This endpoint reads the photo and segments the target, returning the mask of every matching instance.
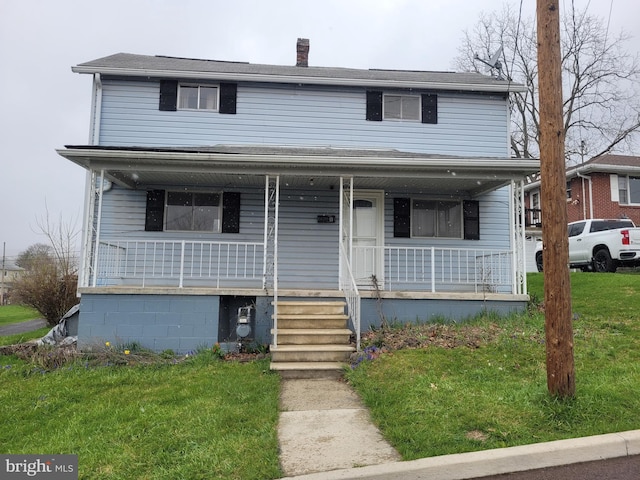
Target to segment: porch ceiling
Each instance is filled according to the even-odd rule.
[[[389,189],[449,193],[474,195],[494,189],[539,170],[539,161],[530,159],[439,156],[389,150],[361,150],[318,148],[244,147],[219,146],[202,148],[160,149],[70,146],[57,151],[60,155],[87,169],[99,171],[104,170],[106,178],[128,188],[148,188],[165,185],[198,186],[264,186],[264,175],[279,175],[283,186],[298,188],[336,188],[341,177],[354,177],[355,187],[363,189]]]

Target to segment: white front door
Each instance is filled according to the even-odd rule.
[[[373,287],[372,276],[375,275],[378,285],[382,287],[384,279],[383,257],[384,221],[384,193],[380,191],[355,191],[353,201],[353,253],[352,264],[353,272],[357,285],[364,287]]]

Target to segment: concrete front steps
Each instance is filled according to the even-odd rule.
[[[277,346],[271,344],[271,370],[278,371],[283,378],[336,378],[342,376],[342,370],[355,348],[350,342],[352,332],[347,327],[348,317],[345,313],[345,303],[338,301],[282,301],[277,304],[278,320]]]

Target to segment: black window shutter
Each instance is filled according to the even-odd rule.
[[[224,192],[223,194],[222,233],[239,233],[240,229],[240,193],[236,192]]]
[[[410,237],[410,198],[394,198],[394,237],[403,237],[407,238]]]
[[[146,210],[145,227],[145,231],[163,231],[165,192],[164,190],[152,190],[147,192]]]
[[[438,124],[438,98],[436,94],[422,94],[422,123],[433,124]]]
[[[220,83],[220,100],[219,113],[224,114],[236,114],[237,92],[237,84],[233,83]]]
[[[464,239],[469,240],[480,240],[480,230],[479,207],[479,201],[465,200],[463,203],[464,229]]]
[[[371,121],[382,121],[383,93],[384,92],[378,91],[366,91],[366,120]]]
[[[160,80],[160,88],[159,111],[177,111],[177,102],[178,82],[174,80]]]

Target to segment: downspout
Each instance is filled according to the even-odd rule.
[[[589,218],[594,219],[593,208],[593,199],[592,184],[591,177],[583,174],[578,171],[577,172],[578,177],[582,178],[587,180],[589,187]],[[585,192],[584,181],[582,181],[583,207],[583,219],[587,220],[586,213],[586,206],[584,201],[586,197]]]

